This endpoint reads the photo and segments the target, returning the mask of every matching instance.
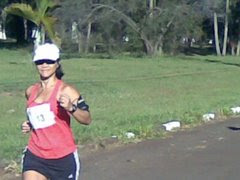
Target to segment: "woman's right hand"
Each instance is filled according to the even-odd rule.
[[[29,133],[31,130],[31,126],[29,121],[26,121],[22,123],[21,128],[23,134]]]

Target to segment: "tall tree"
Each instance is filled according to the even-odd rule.
[[[213,27],[215,47],[217,55],[220,56],[222,55],[221,50],[220,43],[220,39],[219,34],[222,34],[219,32],[221,32],[218,26],[219,26],[219,22],[223,22],[224,12],[224,1],[226,0],[202,0],[201,3],[202,11],[204,15],[208,18],[210,18],[214,20],[212,21],[214,25]],[[220,19],[221,21],[218,20]]]
[[[229,18],[230,9],[229,6],[229,0],[226,0],[225,11],[225,16],[224,31],[224,37],[223,46],[222,55],[225,56],[226,54],[227,45],[228,35]]]
[[[55,17],[51,16],[50,11],[56,8],[58,6],[51,0],[35,0],[35,8],[28,4],[22,3],[14,3],[5,8],[4,11],[8,14],[16,15],[24,18],[32,22],[37,25],[41,33],[41,40],[40,44],[45,42],[45,32],[47,32],[49,36],[52,41],[60,46],[61,44],[61,40],[57,35],[55,32],[54,27],[55,24],[57,19]]]
[[[230,7],[231,8],[231,12],[230,17],[231,17],[229,21],[229,43],[231,50],[232,55],[236,55],[239,56],[240,54],[240,23],[239,25],[240,19],[240,12],[239,10],[240,6],[240,2],[238,1],[233,1]]]
[[[155,55],[157,54],[162,55],[164,43],[165,38],[169,31],[176,31],[175,24],[179,24],[183,29],[186,24],[189,23],[189,17],[193,14],[189,14],[189,9],[195,4],[191,3],[187,3],[183,1],[157,1],[151,0],[147,3],[141,0],[136,1],[134,0],[127,1],[123,0],[114,3],[96,4],[94,9],[92,13],[94,15],[95,12],[99,12],[103,9],[109,10],[109,12],[112,12],[112,16],[114,14],[121,18],[139,37],[142,41],[146,49],[147,54],[151,55]],[[178,23],[180,20],[183,24],[182,25]],[[106,13],[106,10],[101,12]],[[192,24],[194,21],[191,21]]]
[[[215,44],[216,51],[218,56],[221,56],[221,52],[219,42],[219,36],[218,23],[217,14],[218,13],[214,12],[214,30]]]
[[[91,42],[91,35],[93,26],[92,22],[93,24],[94,19],[90,19],[86,20],[86,18],[87,14],[91,11],[92,5],[92,1],[95,1],[93,0],[73,0],[69,1],[62,0],[58,1],[62,8],[57,9],[54,14],[62,21],[58,23],[59,28],[61,31],[59,32],[63,38],[63,42],[65,45],[63,46],[70,46],[69,50],[70,49],[74,49],[70,44],[76,45],[77,43],[79,53],[81,53],[88,52]],[[71,36],[72,32],[75,35]]]

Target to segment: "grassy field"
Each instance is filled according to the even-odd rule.
[[[162,123],[175,119],[180,120],[185,125],[200,123],[202,114],[209,112],[214,112],[220,114],[228,113],[230,107],[240,105],[240,82],[239,84],[240,70],[239,68],[240,62],[239,58],[229,57],[222,58],[211,56],[177,56],[179,57],[143,58],[139,59],[127,57],[121,57],[114,59],[71,59],[63,60],[62,62],[65,73],[64,80],[69,83],[77,87],[81,92],[90,106],[93,122],[90,126],[82,126],[73,121],[73,127],[76,140],[79,144],[89,142],[97,142],[105,138],[109,138],[114,135],[124,140],[126,132],[131,131],[137,135],[136,139],[150,138],[161,136],[160,128]],[[15,160],[20,161],[21,153],[27,142],[28,136],[21,134],[20,125],[25,119],[25,104],[24,89],[39,79],[35,68],[31,61],[31,54],[23,50],[14,50],[0,49],[0,102],[1,100],[0,117],[0,156],[3,161]]]

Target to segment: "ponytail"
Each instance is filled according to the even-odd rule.
[[[61,64],[59,63],[60,59],[58,59],[57,62],[59,66],[58,67],[56,70],[56,76],[60,81],[64,75],[64,72],[63,72]]]

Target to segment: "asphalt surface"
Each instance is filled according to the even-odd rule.
[[[240,168],[240,118],[235,118],[225,121],[207,124],[190,130],[181,131],[175,133],[169,138],[157,140],[149,140],[141,143],[129,145],[109,150],[105,150],[82,157],[82,170],[80,180],[239,180]]]

